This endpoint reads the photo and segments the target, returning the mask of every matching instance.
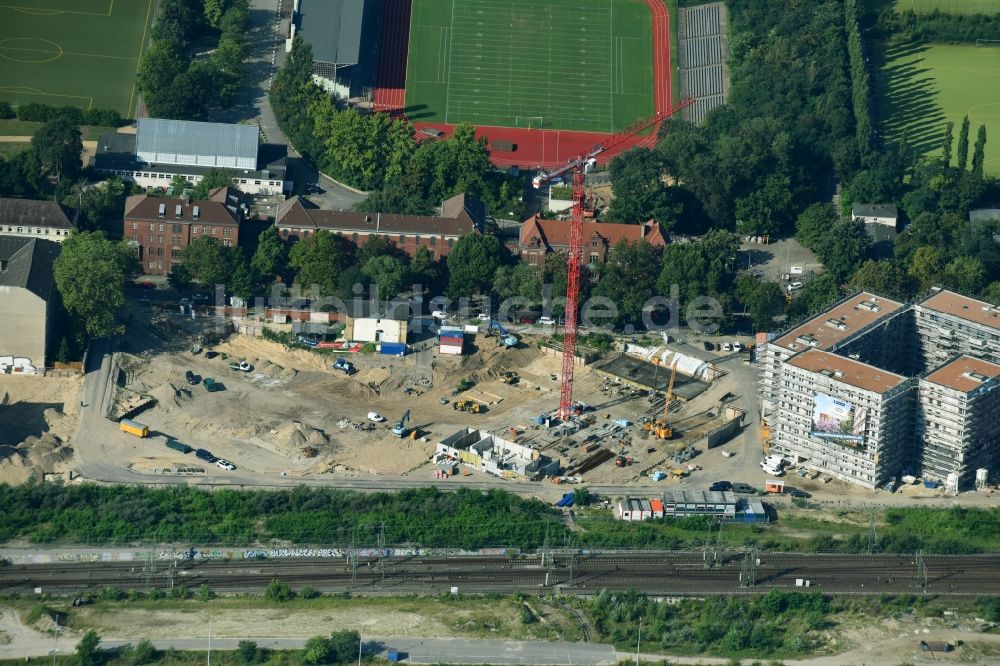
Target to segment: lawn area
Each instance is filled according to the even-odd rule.
[[[21,121],[14,119],[0,120],[0,136],[32,136],[44,123],[29,121]],[[92,140],[94,141],[98,140],[99,136],[104,133],[114,133],[118,128],[102,126],[81,126],[82,137],[84,141]]]
[[[31,148],[31,144],[28,142],[0,142],[0,158],[8,159],[15,155]]]
[[[89,108],[109,108],[118,110],[125,118],[134,116],[134,83],[138,60],[152,15],[153,0],[130,0],[126,2],[110,0],[33,0],[21,4],[30,6],[0,5],[0,58],[4,59],[0,73],[0,99],[16,105],[33,102]]]
[[[965,114],[970,116],[970,153],[979,126],[985,124],[988,138],[985,156],[985,172],[1000,175],[1000,47],[976,47],[972,45],[920,44],[895,40],[887,43],[882,54],[881,75],[875,78],[886,140],[897,140],[905,131],[911,148],[926,156],[939,154],[945,125],[948,121],[955,122],[955,138]]]
[[[935,11],[953,14],[991,14],[1000,12],[1000,0],[896,0],[894,8],[898,11],[912,11],[919,14],[931,13]]]
[[[413,0],[406,86],[407,115],[413,120],[604,132],[612,132],[653,113],[652,18],[645,0],[550,0],[542,4],[534,0],[452,0]]]

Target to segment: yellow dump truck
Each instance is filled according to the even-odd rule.
[[[147,425],[138,422],[130,419],[122,419],[119,425],[121,431],[129,433],[141,438],[149,437],[149,429]]]

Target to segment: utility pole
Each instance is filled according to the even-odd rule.
[[[210,616],[209,621],[208,648],[207,657],[207,666],[211,666],[211,661],[212,639],[212,619]]]
[[[757,551],[755,546],[751,546],[744,554],[740,577],[740,581],[743,587],[754,587],[756,583],[757,555]]]
[[[377,546],[379,553],[379,559],[378,564],[381,581],[380,583],[380,587],[384,587],[386,566],[385,557],[385,550],[386,546],[385,541],[385,525],[382,523],[379,530],[378,537]]]
[[[640,616],[639,620],[638,631],[637,646],[635,666],[639,666],[640,651],[641,641],[641,635],[642,619]]]
[[[922,552],[922,550],[918,549],[915,554],[916,566],[917,584],[921,587],[923,594],[926,595],[928,588],[928,578],[926,566]]]
[[[150,592],[152,579],[156,571],[154,555],[153,551],[148,551],[146,555],[143,572],[145,580],[145,591],[147,594]]]
[[[869,529],[867,549],[867,554],[871,555],[878,549],[878,539],[875,526],[875,508],[873,504],[871,508],[869,523]]]
[[[58,639],[60,630],[59,619],[59,615],[57,612],[55,615],[55,623],[56,625],[54,633],[54,646],[52,652],[52,666],[55,666],[56,660],[56,656],[58,652]]]
[[[359,631],[359,641],[358,662],[358,666],[362,665],[361,664],[362,650],[363,642],[363,627]]]
[[[356,585],[358,562],[358,554],[355,545],[355,541],[352,534],[351,546],[347,554],[347,567],[351,574],[350,588],[355,589]]]

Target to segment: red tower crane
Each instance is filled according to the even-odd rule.
[[[582,232],[585,192],[585,175],[597,162],[598,155],[615,147],[642,131],[654,125],[658,127],[661,122],[694,103],[694,98],[686,98],[673,107],[636,122],[577,156],[551,172],[540,172],[533,180],[533,186],[538,189],[542,184],[568,172],[573,171],[573,194],[570,221],[570,246],[567,262],[567,279],[562,377],[559,412],[559,418],[565,420],[571,417],[573,376],[578,318],[580,266],[582,247]]]

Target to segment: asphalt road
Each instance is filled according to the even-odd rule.
[[[744,553],[719,553],[714,566],[707,566],[703,553],[584,554],[564,552],[551,555],[543,562],[539,556],[505,557],[413,557],[377,559],[363,558],[352,568],[345,559],[206,560],[146,563],[141,561],[13,565],[0,568],[0,595],[29,594],[40,588],[43,593],[62,595],[93,594],[108,586],[124,590],[168,589],[181,584],[193,589],[204,585],[218,593],[260,594],[275,577],[296,588],[308,585],[329,593],[348,592],[375,595],[436,594],[452,592],[482,594],[538,593],[551,592],[585,595],[604,589],[619,591],[634,589],[645,594],[683,596],[763,594],[772,589],[806,589],[831,594],[862,595],[919,593],[925,591],[938,596],[976,596],[1000,594],[1000,556],[923,556],[923,570],[913,555],[869,555],[758,554],[754,565]]]

